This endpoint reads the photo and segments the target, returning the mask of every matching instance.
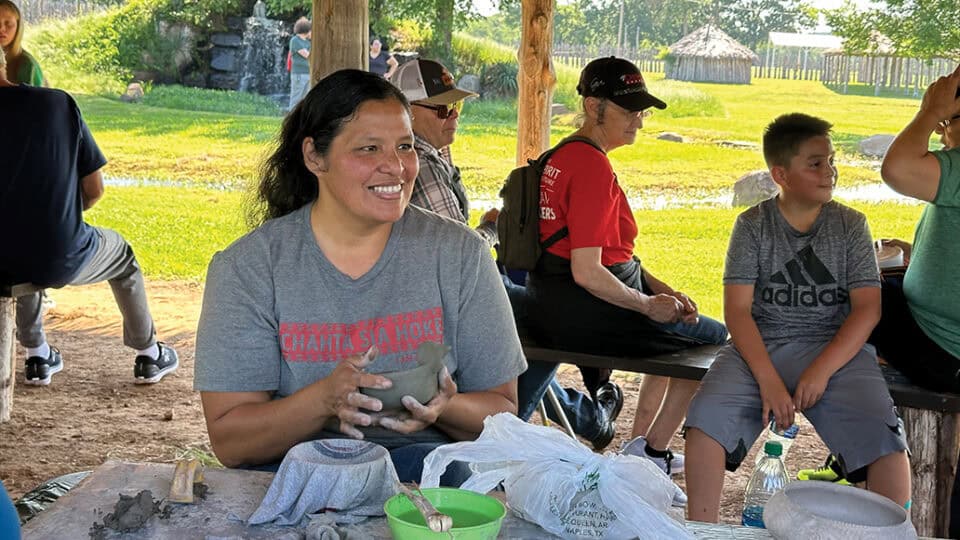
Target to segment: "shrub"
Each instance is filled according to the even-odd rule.
[[[481,77],[481,82],[483,90],[483,96],[493,98],[516,98],[518,93],[518,85],[517,81],[518,69],[517,63],[498,62],[485,67]]]
[[[80,82],[84,90],[111,93],[120,91],[134,70],[147,70],[169,75],[175,74],[174,53],[180,45],[162,36],[159,30],[158,10],[163,0],[132,0],[122,6],[76,18],[45,23],[30,33],[27,40],[29,47],[43,62],[42,66],[55,86],[65,87],[62,79]]]

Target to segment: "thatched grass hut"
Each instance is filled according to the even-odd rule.
[[[751,66],[759,60],[755,53],[712,24],[707,24],[684,37],[669,47],[669,53],[665,66],[665,75],[667,79],[672,79],[697,82],[711,82],[749,84],[751,80]]]

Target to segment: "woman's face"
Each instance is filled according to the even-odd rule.
[[[11,45],[16,35],[18,26],[18,19],[16,13],[9,9],[5,8],[0,8],[0,45],[5,49]]]
[[[399,221],[408,204],[419,169],[418,159],[413,147],[414,140],[409,114],[399,101],[392,99],[365,102],[361,105],[352,119],[344,124],[340,133],[331,143],[326,156],[316,158],[317,166],[312,169],[318,177],[320,211],[336,213],[341,220],[351,220],[353,225],[374,226]],[[307,153],[312,147],[312,139],[308,145],[303,145]]]
[[[370,49],[372,54],[377,54],[380,52],[382,45],[380,41],[379,40],[375,40],[370,44]]]

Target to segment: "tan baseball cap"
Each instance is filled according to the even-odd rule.
[[[456,87],[452,76],[444,66],[434,61],[421,59],[417,59],[404,63],[399,67],[391,78],[391,82],[398,87],[409,101],[433,105],[449,105],[469,97],[477,97],[476,93],[461,89]]]

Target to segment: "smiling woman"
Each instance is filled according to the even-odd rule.
[[[365,438],[388,448],[401,481],[419,480],[424,455],[441,444],[477,437],[486,415],[516,411],[516,376],[526,368],[504,289],[484,242],[465,227],[407,204],[417,172],[409,105],[401,93],[385,79],[366,72],[344,69],[321,80],[284,120],[277,149],[263,167],[258,196],[260,204],[252,219],[258,227],[212,259],[209,269],[197,337],[195,376],[213,449],[224,465],[274,468],[290,448],[302,441],[327,438]],[[387,389],[394,383],[385,375],[417,368],[417,348],[430,341],[451,347],[434,385],[440,392],[426,404],[404,395],[402,411],[383,412],[382,402],[361,392],[362,388]],[[441,482],[457,486],[469,472],[454,466]]]

